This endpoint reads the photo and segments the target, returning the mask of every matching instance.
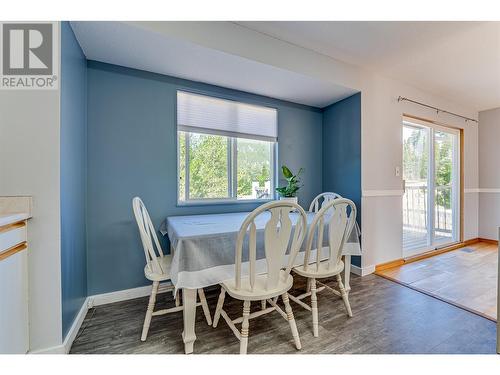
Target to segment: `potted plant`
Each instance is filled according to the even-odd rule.
[[[283,165],[282,168],[282,173],[287,182],[286,186],[276,188],[276,190],[280,196],[280,200],[285,200],[293,202],[297,204],[298,202],[297,193],[301,186],[300,183],[300,175],[303,171],[303,168],[300,168],[297,174],[295,176],[287,166]]]

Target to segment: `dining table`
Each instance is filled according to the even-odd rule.
[[[235,277],[235,253],[236,241],[241,225],[251,212],[236,212],[230,213],[177,216],[168,216],[161,225],[160,232],[163,236],[167,236],[170,242],[172,258],[171,273],[171,281],[177,290],[182,289],[183,315],[183,340],[186,354],[193,352],[194,344],[196,339],[195,324],[197,289],[217,285],[224,281]],[[345,267],[342,277],[347,291],[350,291],[350,283],[351,255],[361,255],[360,236],[359,228],[356,224],[350,233],[342,250]],[[257,272],[266,272],[266,267],[264,241],[264,231],[265,225],[269,219],[269,213],[263,213],[256,218],[257,240],[257,259],[256,266]],[[322,250],[326,258],[328,250],[328,231],[325,229]],[[301,250],[296,258],[295,263],[299,266],[303,260],[305,244],[304,240]],[[290,218],[294,227],[299,218],[299,214],[291,211]],[[307,226],[312,223],[315,213],[307,212]],[[242,274],[246,274],[248,264],[243,263]],[[248,256],[244,250],[243,261],[247,260]],[[314,249],[310,259],[315,259]],[[314,248],[318,248],[316,242]]]

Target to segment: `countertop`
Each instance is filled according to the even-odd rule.
[[[31,218],[30,214],[26,213],[8,213],[6,214],[0,214],[0,226],[3,226],[15,223],[24,220]]]

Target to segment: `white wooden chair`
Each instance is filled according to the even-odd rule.
[[[142,342],[146,340],[152,317],[153,316],[182,311],[183,307],[180,303],[180,297],[175,295],[176,307],[154,311],[155,304],[160,282],[171,280],[170,272],[172,256],[164,254],[158,240],[156,233],[145,205],[138,196],[133,199],[133,209],[136,221],[138,226],[146,260],[146,265],[144,269],[145,277],[153,283],[143,327],[141,338]],[[203,289],[198,289],[198,294],[200,301],[196,306],[202,306],[208,326],[212,324],[210,313],[206,300]],[[166,285],[164,290],[174,292],[174,287],[170,282],[170,285]]]
[[[352,318],[352,312],[348,298],[348,294],[344,286],[340,275],[344,268],[344,264],[341,259],[342,249],[355,223],[357,213],[355,204],[350,200],[343,198],[337,198],[322,205],[321,209],[317,212],[309,228],[305,251],[303,264],[293,268],[294,272],[308,279],[311,289],[298,296],[290,295],[290,299],[312,312],[313,328],[313,335],[318,338],[318,316],[317,293],[325,289],[329,290],[342,297],[348,316]],[[317,281],[317,279],[329,278],[336,275],[339,291]],[[328,247],[323,247],[324,230],[326,225],[328,229]],[[311,307],[302,301],[302,299],[311,296]],[[315,258],[310,254],[315,250]],[[312,249],[314,241],[317,248]],[[317,289],[317,282],[322,286]],[[318,251],[318,247],[323,250]]]
[[[314,213],[318,212],[322,205],[327,203],[331,201],[332,200],[341,198],[343,197],[338,194],[333,192],[325,192],[316,196],[311,203],[311,204],[309,208],[309,212],[314,212]]]
[[[292,286],[293,278],[290,273],[307,231],[307,218],[304,210],[298,205],[292,202],[276,201],[262,205],[250,213],[241,226],[237,239],[235,257],[235,278],[226,281],[221,284],[221,290],[214,318],[213,326],[216,327],[221,314],[235,335],[240,341],[240,354],[246,354],[247,350],[249,331],[249,320],[274,311],[278,311],[284,319],[288,320],[297,349],[301,348],[300,340],[287,292]],[[256,269],[256,228],[255,219],[266,212],[270,213],[270,217],[264,229],[265,260],[267,265],[267,273],[257,274]],[[236,319],[231,320],[223,308],[226,291],[232,297],[243,301],[243,316]],[[248,233],[248,276],[242,276],[242,263],[243,243]],[[250,314],[251,301],[267,301],[272,306],[267,308],[264,302],[261,310]],[[295,215],[299,215],[296,225],[293,227],[290,217],[291,211],[296,211]],[[285,307],[285,312],[277,304],[278,296],[281,296]],[[286,262],[286,253],[290,243],[290,237],[292,239],[288,256],[288,266],[284,269]],[[242,324],[241,332],[235,327],[238,322]]]
[[[308,212],[316,213],[321,209],[322,205],[327,203],[335,199],[343,198],[342,197],[342,196],[336,193],[332,192],[325,192],[316,196],[311,203]],[[311,291],[311,279],[308,278],[307,281],[306,291],[309,292]]]

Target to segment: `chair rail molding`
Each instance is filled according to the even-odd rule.
[[[477,188],[464,188],[464,192],[465,194],[474,193],[479,193],[481,189]]]
[[[394,190],[363,190],[362,193],[362,197],[375,197],[394,196],[402,196],[405,192],[401,189],[396,189]]]
[[[479,191],[479,193],[500,193],[500,188],[480,188]]]
[[[404,190],[362,190],[362,197],[373,197],[394,196],[401,196],[404,194]],[[500,188],[464,188],[464,193],[468,194],[475,193],[500,193]]]
[[[500,193],[500,188],[465,188],[464,191],[464,193]]]

